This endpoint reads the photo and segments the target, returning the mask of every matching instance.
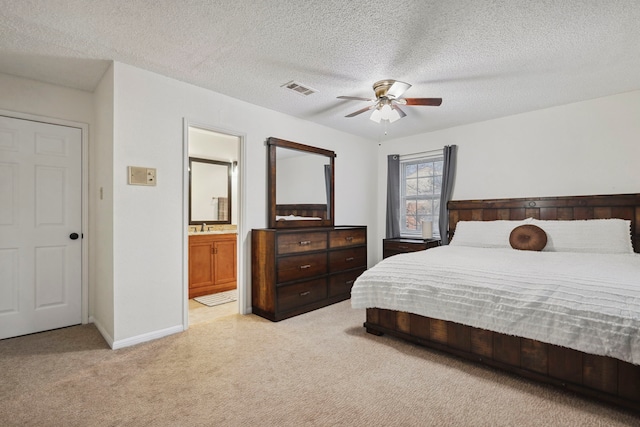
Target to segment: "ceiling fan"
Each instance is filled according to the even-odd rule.
[[[415,106],[440,106],[442,102],[442,98],[400,98],[411,86],[410,84],[390,79],[386,79],[373,83],[373,89],[377,98],[370,98],[347,96],[337,96],[338,99],[365,101],[373,102],[369,106],[352,113],[344,117],[353,117],[370,110],[374,110],[370,117],[370,119],[378,123],[382,120],[387,120],[390,122],[394,122],[406,115],[398,105]]]

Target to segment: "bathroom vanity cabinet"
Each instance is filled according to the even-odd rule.
[[[189,298],[212,294],[237,288],[237,235],[233,233],[203,233],[189,235]]]

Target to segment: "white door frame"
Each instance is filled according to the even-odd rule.
[[[88,151],[89,125],[84,123],[49,117],[17,112],[0,109],[0,116],[62,126],[81,129],[81,144],[82,155],[81,160],[82,180],[81,201],[82,217],[81,234],[82,238],[81,267],[81,290],[82,294],[81,305],[81,318],[82,324],[87,324],[89,317],[89,288],[88,284],[89,272],[89,247],[88,206],[89,182],[88,161],[89,155]]]
[[[246,134],[184,118],[183,123],[183,217],[182,225],[183,241],[182,247],[183,253],[182,267],[183,277],[183,324],[184,330],[188,329],[189,300],[188,295],[189,289],[188,272],[188,237],[189,213],[188,209],[189,197],[189,141],[188,134],[189,126],[218,133],[226,134],[237,137],[239,141],[239,159],[237,172],[238,182],[238,202],[239,212],[238,219],[237,278],[238,300],[238,313],[243,314],[248,314],[248,291],[245,279],[246,274],[245,261],[246,211],[245,189],[246,175],[246,142]]]

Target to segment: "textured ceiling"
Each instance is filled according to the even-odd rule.
[[[329,0],[311,2],[295,0],[211,0],[207,1],[143,0],[0,0],[0,72],[91,91],[113,59],[222,93],[261,106],[375,140],[393,138],[639,89],[640,77],[640,2],[633,0],[509,0],[501,1],[457,0],[427,1],[423,0],[365,1]],[[385,127],[368,120],[368,113],[350,119],[343,116],[366,106],[365,102],[337,100],[337,95],[373,96],[371,85],[377,80],[391,78],[412,84],[405,97],[443,97],[442,107],[404,107],[407,117]],[[305,98],[281,87],[292,79],[319,91]]]

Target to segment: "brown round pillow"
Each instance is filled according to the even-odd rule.
[[[544,230],[537,226],[528,224],[515,227],[510,234],[509,238],[509,242],[512,248],[520,250],[541,251],[546,246],[547,240],[547,236]]]

